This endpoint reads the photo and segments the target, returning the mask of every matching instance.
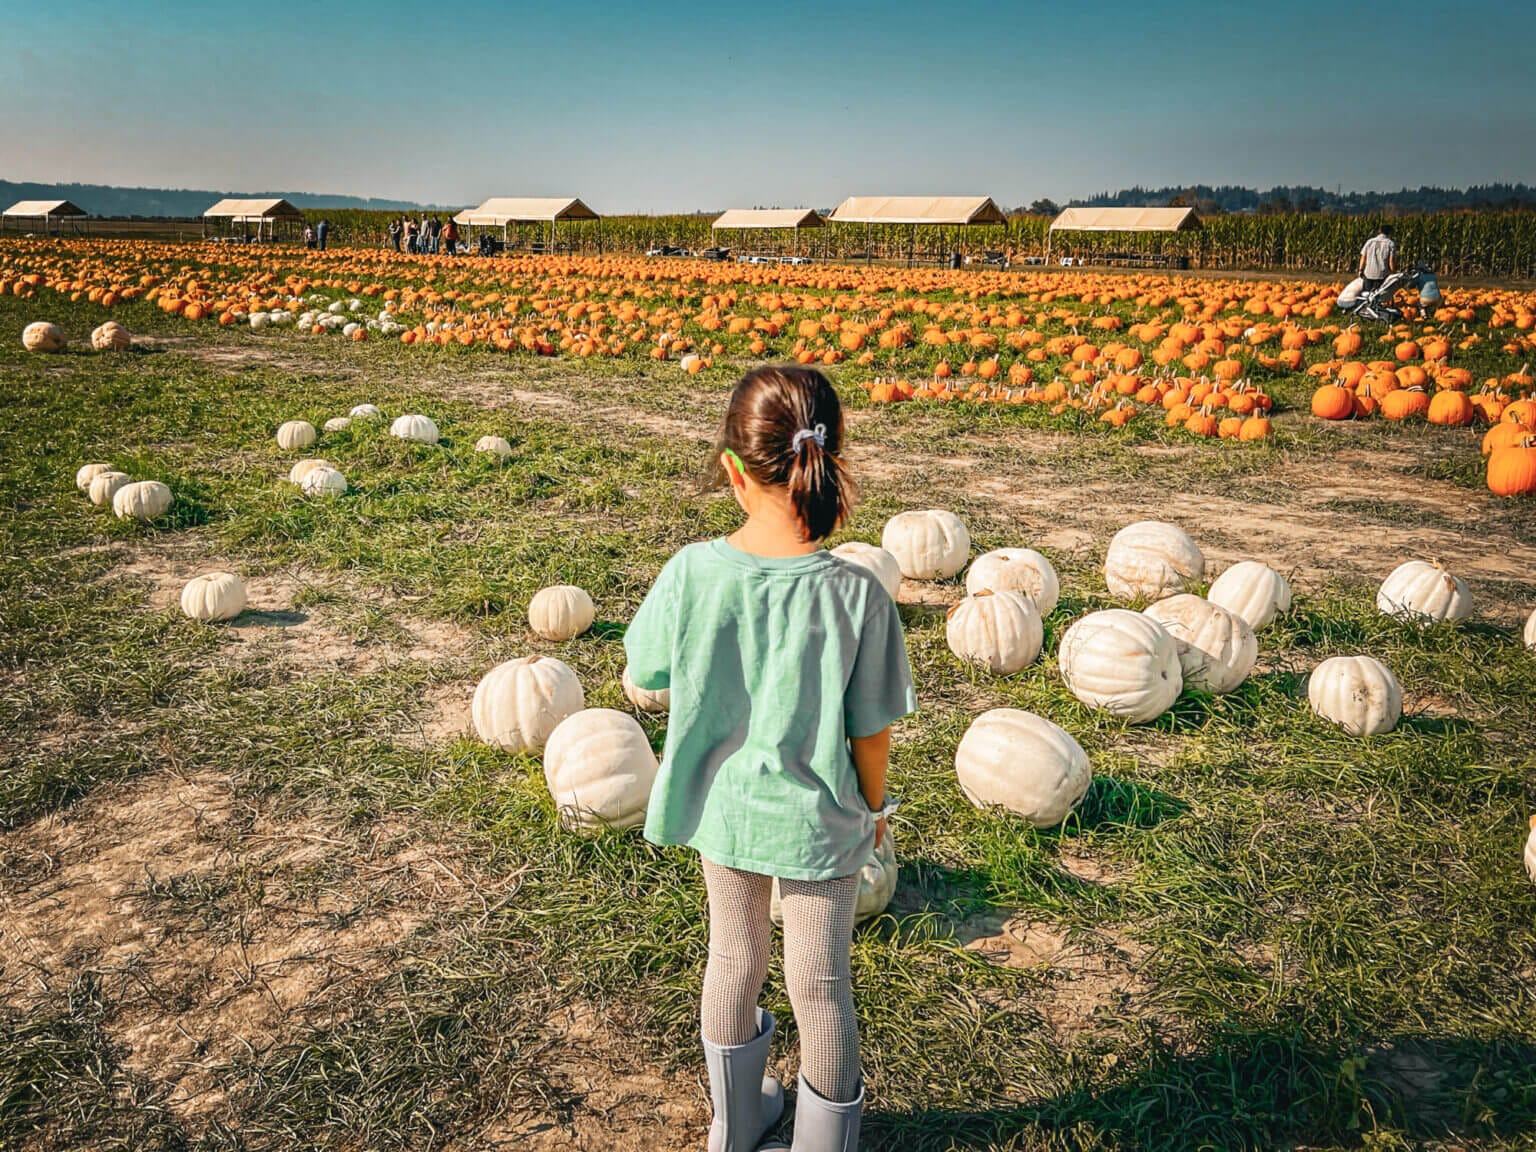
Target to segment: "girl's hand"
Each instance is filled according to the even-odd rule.
[[[887,819],[883,817],[876,820],[876,826],[875,847],[879,848],[886,832]]]

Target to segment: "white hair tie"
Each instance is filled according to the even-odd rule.
[[[825,447],[826,439],[826,424],[818,423],[812,428],[803,428],[796,431],[792,439],[791,452],[797,454],[806,440],[814,440],[819,447]]]

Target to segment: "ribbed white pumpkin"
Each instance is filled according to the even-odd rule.
[[[980,555],[971,565],[966,576],[967,593],[973,596],[984,590],[1020,592],[1030,597],[1041,617],[1049,616],[1059,602],[1059,578],[1049,560],[1037,551],[1025,548],[1003,548]]]
[[[438,443],[440,438],[437,426],[430,418],[417,414],[407,414],[396,418],[390,426],[390,435],[408,441],[434,445]]]
[[[880,914],[887,908],[894,894],[899,878],[899,867],[896,857],[891,829],[888,825],[878,847],[874,848],[865,864],[860,868],[855,910],[855,922],[860,923]],[[770,919],[774,924],[783,927],[782,901],[779,881],[775,879],[771,885],[770,906]]]
[[[959,572],[969,558],[970,540],[966,526],[955,513],[942,510],[923,510],[899,513],[886,522],[882,532],[881,546],[896,558],[902,575],[909,579],[928,580],[949,578]]]
[[[561,720],[585,708],[585,696],[577,675],[562,661],[548,657],[530,656],[508,661],[491,670],[478,684],[472,700],[472,720],[477,733],[484,742],[518,753],[539,751]]]
[[[199,575],[186,584],[181,595],[180,602],[183,613],[193,619],[203,621],[222,621],[232,619],[243,611],[247,602],[247,590],[244,581],[236,574],[225,572],[214,572]]]
[[[1239,615],[1256,631],[1266,627],[1278,616],[1288,611],[1292,602],[1292,591],[1288,581],[1282,574],[1257,561],[1241,561],[1222,572],[1211,585],[1207,599]]]
[[[1381,585],[1377,597],[1377,608],[1383,614],[1408,617],[1425,622],[1458,621],[1466,618],[1472,613],[1472,597],[1465,583],[1440,565],[1419,561],[1409,561],[1396,568]]]
[[[569,640],[587,631],[595,620],[595,607],[588,593],[579,587],[570,585],[558,585],[545,588],[536,593],[530,602],[528,612],[530,626],[535,633],[545,639],[555,641]]]
[[[132,344],[131,334],[116,321],[108,321],[92,331],[91,342],[94,351],[118,351],[128,349]]]
[[[82,466],[76,471],[75,482],[80,493],[88,493],[92,481],[97,476],[103,473],[113,471],[112,465],[103,463],[90,463]]]
[[[997,708],[976,717],[960,741],[954,761],[961,791],[978,808],[1001,806],[1041,828],[1060,824],[1085,795],[1093,777],[1089,759],[1077,741],[1062,728],[1035,714],[1012,708]]]
[[[1234,691],[1250,675],[1258,653],[1257,636],[1244,618],[1210,601],[1191,594],[1179,594],[1156,602],[1145,610],[1145,614],[1158,622],[1173,636],[1179,653],[1183,684],[1187,687],[1202,688],[1218,695]]]
[[[383,415],[380,409],[371,403],[365,403],[354,406],[349,413],[350,417],[357,419],[381,419]]]
[[[1118,532],[1112,540],[1106,555],[1105,568],[1106,582],[1111,594],[1121,599],[1155,601],[1187,590],[1203,578],[1204,568],[1203,554],[1190,536],[1177,526],[1159,521],[1144,521],[1131,524]]]
[[[340,416],[327,419],[323,426],[323,431],[330,433],[345,431],[349,428],[352,422],[352,417]]]
[[[963,661],[982,665],[994,674],[1009,675],[1029,665],[1038,657],[1043,641],[1043,624],[1031,598],[1017,592],[983,590],[953,606],[947,613],[946,640],[952,652]]]
[[[624,694],[633,706],[642,711],[649,713],[660,713],[670,711],[670,689],[652,690],[640,689],[630,677],[629,669],[625,667],[621,680]]]
[[[170,509],[173,500],[172,491],[164,484],[154,480],[125,484],[113,494],[112,503],[114,514],[120,518],[133,518],[143,521],[149,521],[157,518]]]
[[[634,827],[644,821],[649,796],[659,765],[641,725],[629,714],[611,709],[590,709],[576,712],[562,721],[549,736],[543,755],[545,779],[564,826],[585,832]]]
[[[330,497],[345,494],[348,490],[348,483],[342,473],[333,467],[323,466],[309,470],[300,483],[301,489],[306,496],[317,497]]]
[[[894,555],[882,547],[858,541],[850,541],[833,548],[831,553],[843,560],[872,571],[892,599],[897,598],[902,575],[900,566]]]
[[[1530,834],[1527,840],[1524,851],[1524,863],[1528,874],[1532,881],[1536,883],[1536,814],[1530,818]]]
[[[317,438],[316,430],[312,424],[302,419],[284,422],[277,430],[276,440],[280,448],[287,450],[301,449],[313,445]]]
[[[288,476],[288,480],[295,485],[302,485],[304,478],[311,472],[321,468],[330,468],[334,467],[329,461],[321,458],[306,458],[298,461],[291,467]]]
[[[1373,735],[1391,731],[1400,719],[1402,710],[1402,692],[1397,680],[1386,666],[1369,656],[1338,656],[1324,661],[1313,670],[1308,683],[1308,700],[1315,714],[1339,726],[1351,736]]]
[[[1523,639],[1526,646],[1532,649],[1536,649],[1536,609],[1533,609],[1526,622],[1523,633]]]
[[[474,446],[474,451],[478,453],[491,453],[503,461],[512,455],[512,448],[508,440],[500,436],[488,435],[479,438]]]
[[[273,322],[271,316],[265,312],[252,312],[248,318],[248,322],[251,329],[258,332],[264,330]]]
[[[55,353],[61,351],[65,347],[66,341],[63,332],[52,323],[39,321],[27,325],[23,330],[22,341],[24,347],[28,352]]]
[[[132,482],[131,477],[124,473],[116,471],[107,471],[96,475],[91,481],[88,491],[88,497],[93,505],[100,507],[111,507],[117,492]]]
[[[1171,706],[1182,690],[1182,669],[1176,642],[1162,625],[1144,614],[1121,609],[1094,612],[1076,621],[1063,636],[1057,656],[1064,682],[1080,701],[1136,723],[1153,720]]]

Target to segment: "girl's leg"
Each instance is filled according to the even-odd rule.
[[[717,865],[704,858],[702,864],[709,904],[709,956],[704,979],[701,1016],[704,1039],[722,1047],[743,1044],[758,1036],[758,1000],[768,967],[771,929],[769,913],[771,878]]]
[[[827,881],[779,880],[784,923],[786,984],[800,1036],[802,1079],[821,1097],[833,1103],[851,1103],[859,1098],[861,1091],[857,1025],[851,988],[850,965],[851,942],[858,887],[858,874]]]

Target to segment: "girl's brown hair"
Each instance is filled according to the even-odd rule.
[[[826,538],[848,519],[857,490],[840,458],[843,436],[843,414],[837,393],[825,376],[815,369],[792,366],[766,366],[747,373],[733,388],[724,422],[721,448],[733,450],[750,476],[760,485],[787,488],[795,511],[812,541]]]

